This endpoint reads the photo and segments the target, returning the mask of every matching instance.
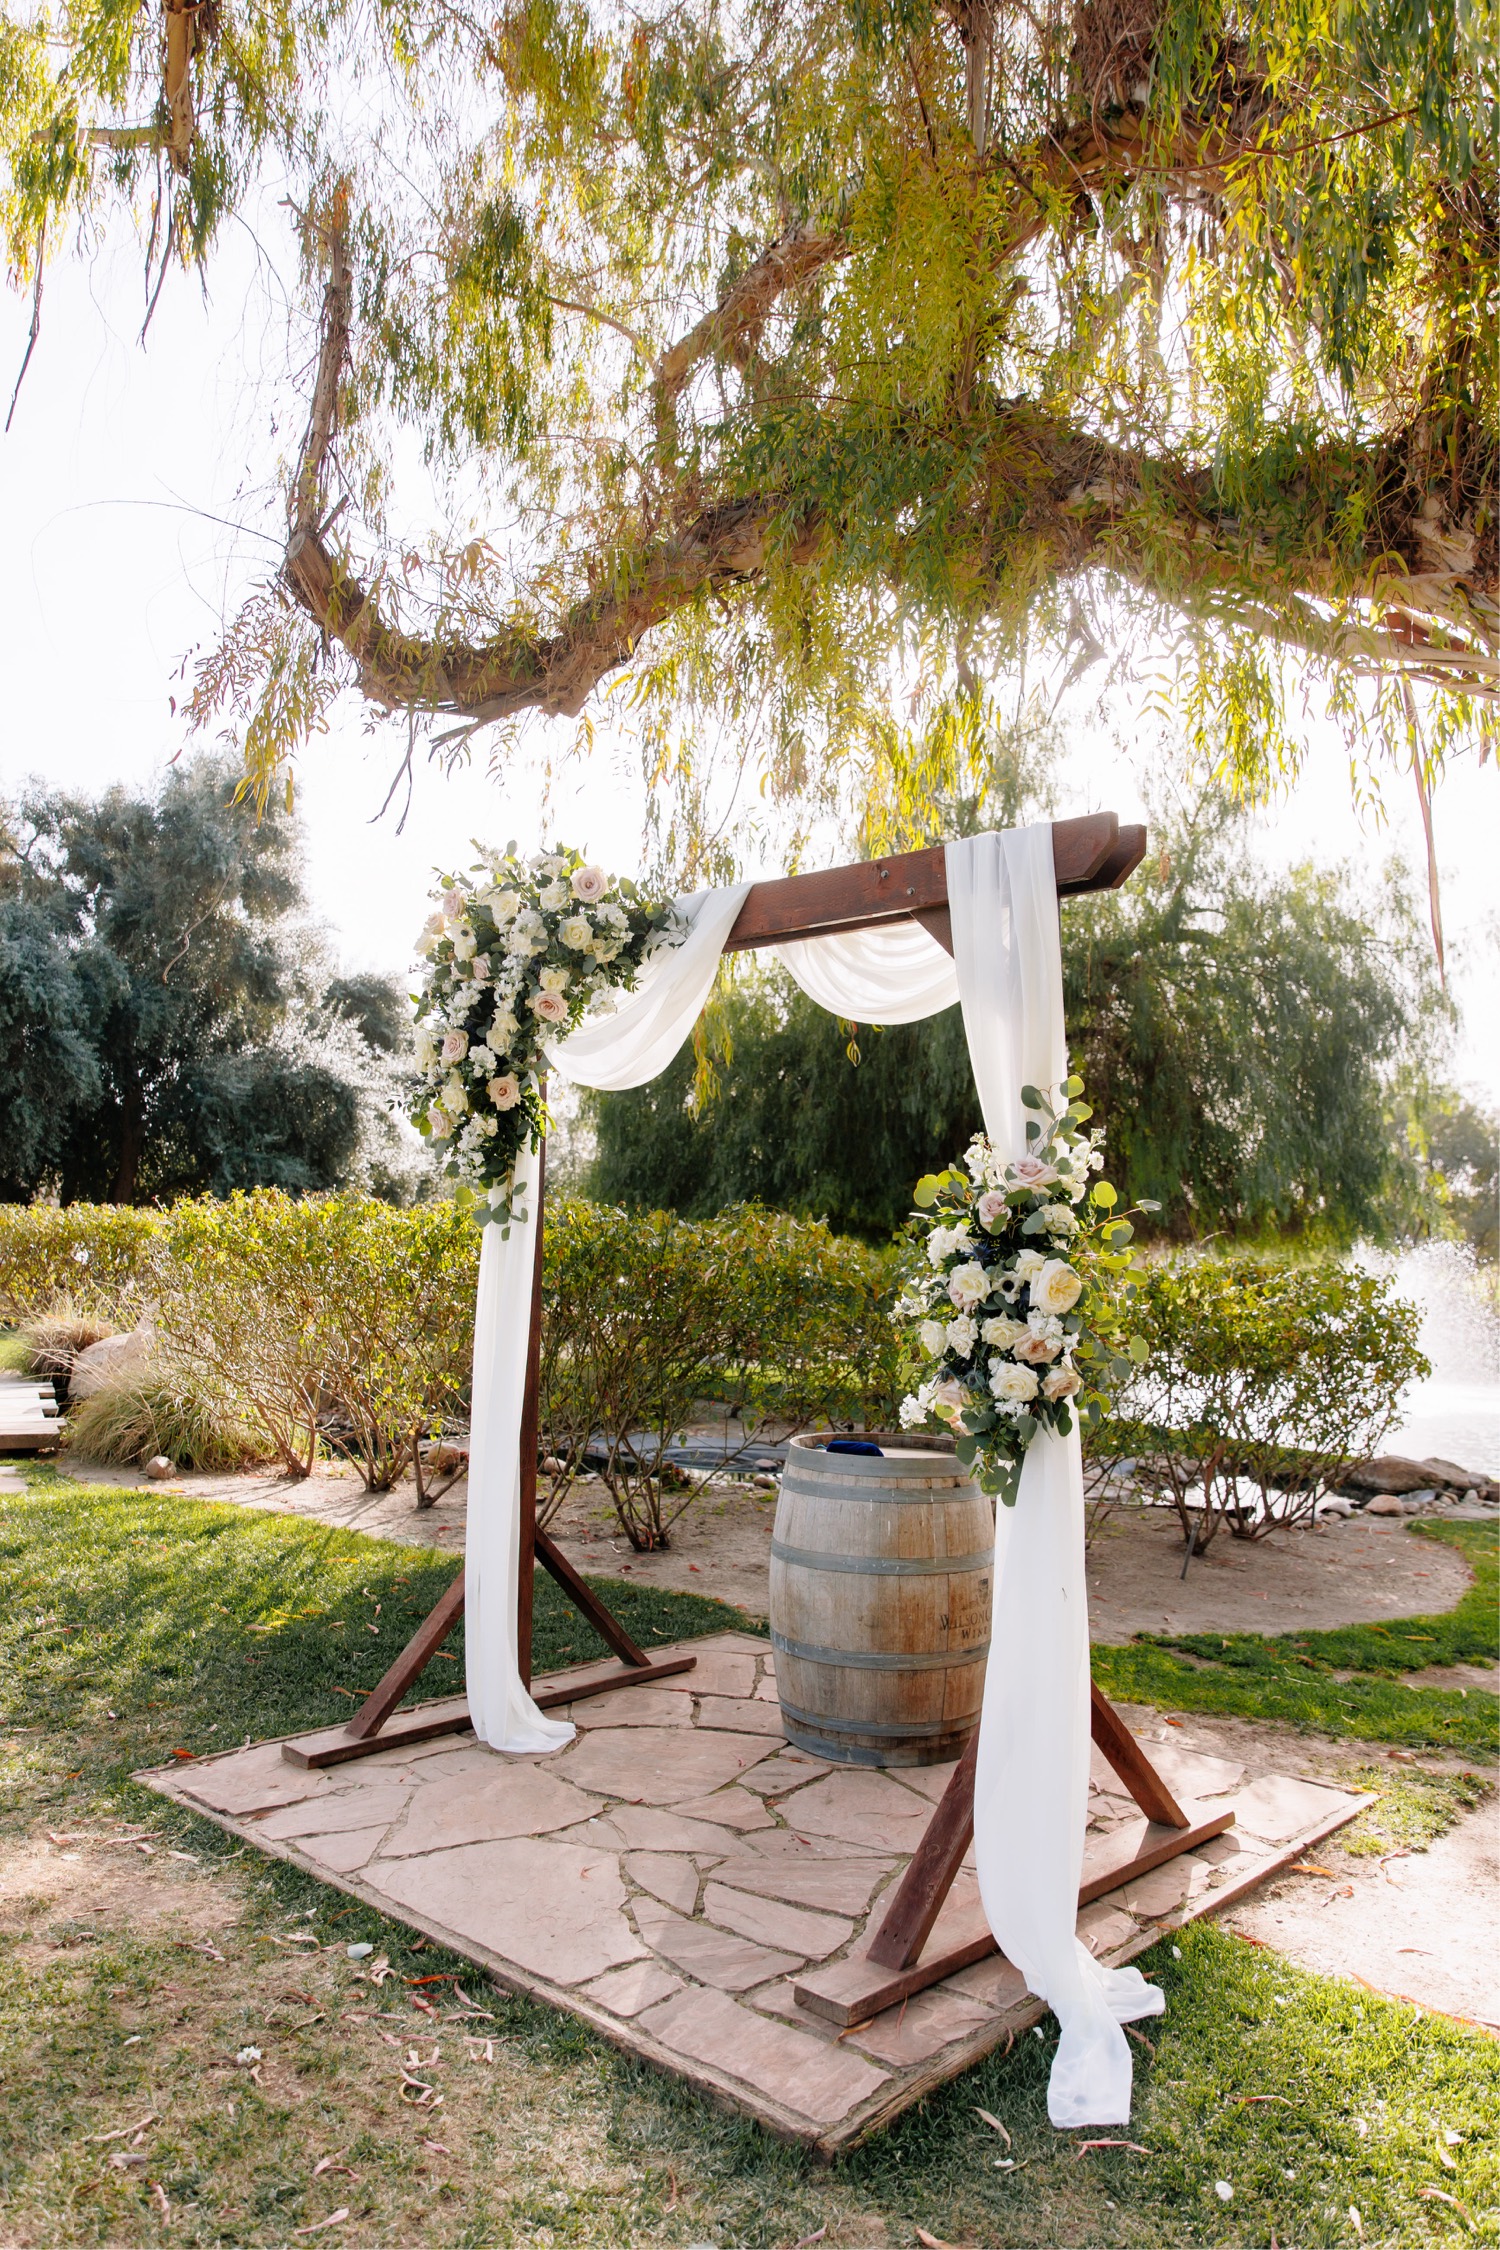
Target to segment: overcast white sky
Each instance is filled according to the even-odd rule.
[[[139,262],[132,248],[49,271],[40,338],[9,435],[0,440],[0,632],[4,639],[0,790],[36,773],[55,785],[97,791],[113,781],[145,782],[185,741],[168,699],[182,700],[182,660],[212,638],[263,557],[274,557],[277,518],[263,509],[267,473],[301,416],[277,380],[287,333],[274,279],[241,233],[207,300],[187,276],[169,276],[146,348],[136,342],[142,310]],[[315,908],[337,934],[349,965],[406,971],[434,867],[466,864],[468,839],[531,841],[539,836],[540,786],[534,770],[495,784],[481,772],[418,768],[406,830],[376,816],[405,744],[400,726],[370,725],[352,708],[302,762],[297,776]],[[1453,987],[1465,1014],[1457,1072],[1475,1091],[1500,1104],[1500,936],[1495,767],[1454,765],[1437,792],[1436,822]],[[1422,837],[1411,783],[1388,787],[1390,825],[1382,829],[1353,813],[1345,757],[1331,735],[1315,732],[1306,777],[1260,824],[1263,849],[1276,861],[1361,859],[1373,869],[1396,847],[1422,882]],[[624,872],[638,861],[642,810],[627,756],[604,754],[555,793],[548,829]],[[1141,809],[1132,755],[1146,757],[1151,733],[1124,700],[1110,716],[1125,743],[1142,747],[1124,759],[1096,733],[1080,733],[1065,785],[1067,812],[1107,805],[1130,817]],[[0,301],[0,419],[24,348],[30,305],[11,295]]]

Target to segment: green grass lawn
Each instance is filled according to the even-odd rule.
[[[1443,1614],[1278,1637],[1209,1634],[1139,1637],[1129,1645],[1094,1648],[1094,1676],[1111,1696],[1173,1710],[1273,1719],[1329,1735],[1493,1759],[1500,1744],[1500,1699],[1487,1690],[1406,1686],[1400,1675],[1436,1666],[1494,1662],[1497,1652],[1497,1598],[1500,1594],[1500,1528],[1492,1523],[1431,1521],[1412,1526],[1420,1534],[1460,1548],[1473,1572],[1472,1584],[1454,1611]]]
[[[1128,2246],[1128,2250],[1454,2244],[1500,2237],[1500,2046],[1451,2024],[1293,1969],[1213,1924],[1197,1924],[1143,1960],[1168,1993],[1168,2012],[1137,2048],[1137,2105],[1126,2148],[1083,2149],[1094,2134],[1054,2135],[1044,2117],[1051,2025],[934,2095],[872,2144],[828,2171],[613,2051],[571,2019],[491,1993],[462,1960],[133,1785],[132,1767],[330,1721],[376,1677],[453,1572],[453,1561],[287,1517],[74,1484],[41,1470],[27,1499],[0,1499],[0,1860],[24,1870],[0,1902],[0,2241],[10,2250],[89,2244],[285,2245],[344,2210],[313,2242],[390,2246],[714,2244],[725,2250],[917,2240],[984,2245]],[[745,1621],[709,1600],[609,1584],[611,1604],[648,1643]],[[539,1664],[591,1655],[591,1638],[547,1587],[538,1588]],[[44,1834],[78,1840],[81,1892],[61,1896],[68,1869]],[[443,2104],[418,2106],[402,2075],[412,2051]],[[1252,1698],[1262,1676],[1252,1665],[1215,1666]],[[347,1959],[352,1940],[376,1947],[372,1962]],[[456,2016],[459,1993],[489,2014]]]

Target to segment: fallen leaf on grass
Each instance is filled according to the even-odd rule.
[[[1238,1929],[1232,1929],[1231,1934],[1247,1944],[1263,1950],[1274,1950],[1267,1941],[1259,1937]]]
[[[793,2250],[808,2250],[808,2246],[825,2239],[827,2234],[827,2228],[826,2223],[815,2231],[798,2239],[797,2243],[793,2246]]]
[[[121,2170],[145,2166],[149,2159],[144,2154],[120,2150],[112,2151],[108,2160],[111,2167]]]
[[[110,2131],[86,2137],[88,2144],[105,2144],[143,2132],[152,2124],[159,2120],[159,2113],[150,2113],[134,2126],[129,2125]]]
[[[403,2068],[400,2097],[403,2101],[407,2101],[409,2093],[414,2093],[416,2098],[410,2106],[426,2106],[434,2103],[439,2098],[434,2087],[430,2084],[414,2077]]]
[[[160,2182],[153,2182],[151,2186],[151,2197],[156,2203],[164,2218],[170,2217],[171,2207],[170,2200],[164,2188]]]
[[[1075,2149],[1075,2157],[1080,2158],[1084,2154],[1092,2150],[1102,2148],[1122,2148],[1132,2152],[1149,2155],[1154,2153],[1141,2145],[1126,2140],[1113,2138],[1097,2138],[1078,2143]]]
[[[358,2175],[352,2168],[341,2162],[337,2156],[331,2155],[320,2158],[313,2170],[312,2177],[316,2179],[326,2173],[338,2172],[352,2179],[357,2179]]]
[[[1363,2239],[1363,2229],[1362,2218],[1358,2208],[1351,2204],[1348,2208],[1348,2216],[1357,2237]]]
[[[1293,1862],[1291,1871],[1307,1873],[1336,1879],[1336,1871],[1322,1864],[1308,1861]]]
[[[1436,2200],[1455,2208],[1468,2223],[1472,2224],[1472,2218],[1467,2208],[1457,2197],[1446,2191],[1430,2185],[1419,2189],[1418,2194],[1420,2199]]]
[[[422,2147],[432,2152],[448,2156],[453,2153],[446,2145],[423,2135],[420,2143]]]
[[[50,1830],[43,1831],[48,1842],[57,1847],[63,1847],[79,1843],[88,1840],[84,1835],[78,1835],[57,1833]]]
[[[1258,2094],[1252,2096],[1240,2097],[1237,2106],[1248,2106],[1275,2103],[1294,2108],[1298,2105],[1288,2098],[1270,2094]]]
[[[322,2220],[292,2231],[297,2236],[306,2236],[346,2222],[351,2215],[350,2208],[341,2206]]]
[[[1008,2148],[1012,2144],[1012,2136],[999,2118],[983,2108],[978,2108],[976,2113],[982,2122],[1001,2134]]]
[[[919,2243],[923,2246],[923,2250],[976,2250],[974,2245],[955,2245],[933,2235],[918,2225],[916,2230]]]
[[[1143,2046],[1154,2060],[1156,2056],[1156,2047],[1146,2036],[1128,2024],[1121,2027],[1126,2031],[1127,2036]]]

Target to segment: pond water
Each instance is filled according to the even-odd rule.
[[[1401,1294],[1417,1304],[1422,1314],[1421,1346],[1434,1367],[1431,1378],[1408,1389],[1398,1424],[1384,1439],[1382,1451],[1420,1458],[1438,1456],[1464,1467],[1500,1476],[1500,1316],[1469,1244],[1431,1241],[1389,1257],[1365,1252],[1360,1262],[1393,1274]]]

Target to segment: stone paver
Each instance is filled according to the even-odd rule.
[[[278,1744],[264,1744],[185,1770],[183,1785],[185,1792],[200,1803],[233,1817],[329,1794],[331,1784],[323,1772],[295,1767],[282,1757]]]
[[[1081,1910],[1076,1927],[1078,1936],[1096,1957],[1110,1953],[1119,1946],[1128,1942],[1136,1934],[1137,1924],[1131,1915],[1112,1903],[1097,1902]]]
[[[1283,1842],[1337,1807],[1339,1792],[1276,1773],[1253,1781],[1235,1800],[1236,1828],[1246,1835],[1273,1843]]]
[[[580,1729],[622,1726],[692,1726],[694,1696],[685,1690],[665,1687],[640,1686],[616,1690],[606,1695],[584,1699],[556,1712],[556,1716],[568,1718]]]
[[[379,1848],[387,1832],[383,1825],[344,1830],[296,1839],[300,1850],[332,1873],[351,1873],[363,1868]]]
[[[758,2090],[780,2108],[831,2125],[879,2090],[890,2075],[838,2044],[828,2045],[740,2006],[720,1992],[685,1991],[640,2018],[646,2028],[676,2052],[717,2069]]]
[[[1245,1770],[1243,1763],[1229,1760],[1182,1748],[1174,1743],[1153,1741],[1145,1746],[1153,1764],[1177,1797],[1206,1798],[1228,1793],[1242,1782]]]
[[[587,1851],[555,1840],[526,1838],[464,1845],[418,1859],[379,1860],[366,1873],[393,1902],[413,1907],[552,1983],[576,1986],[644,1953],[646,1949],[631,1930],[623,1910],[627,1896],[614,1855]]]
[[[757,1766],[746,1778],[745,1786],[767,1797],[780,1795],[834,1770],[828,1763],[796,1750],[785,1748]]]
[[[585,1996],[617,2017],[627,2020],[684,1988],[683,1982],[652,1959],[644,1959],[607,1972],[582,1988]]]
[[[774,1822],[763,1804],[744,1787],[733,1785],[698,1800],[684,1800],[675,1808],[686,1818],[694,1818],[725,1825],[740,1831],[770,1829]],[[744,1742],[753,1738],[741,1737]]]
[[[684,1855],[653,1852],[635,1852],[627,1855],[622,1864],[629,1879],[661,1902],[686,1915],[693,1915],[697,1905],[700,1883],[699,1873],[692,1860]]]
[[[726,1648],[717,1647],[698,1654],[691,1674],[683,1675],[683,1682],[693,1694],[702,1696],[747,1697],[756,1691],[757,1660],[754,1655]]]
[[[553,1771],[575,1785],[611,1797],[657,1804],[678,1804],[707,1795],[732,1781],[770,1751],[771,1742],[740,1734],[693,1728],[640,1726],[628,1729],[592,1728],[554,1758]]]
[[[651,1901],[636,1901],[636,1922],[642,1937],[652,1949],[701,1982],[726,1991],[740,1992],[778,1977],[802,1965],[803,1957],[752,1943],[720,1931],[699,1920],[688,1920]]]
[[[920,1992],[900,2006],[889,2009],[848,2036],[847,2043],[877,2060],[899,2068],[921,2064],[956,2040],[972,2034],[988,2020],[990,2011],[983,2005],[941,1988]]]
[[[785,1947],[809,1960],[821,1959],[848,1943],[856,1928],[852,1921],[790,1905],[778,1898],[765,1898],[709,1881],[704,1896],[704,1916],[715,1924],[764,1945]]]
[[[753,1698],[736,1699],[720,1696],[702,1696],[700,1703],[700,1716],[702,1725],[770,1737],[779,1746],[784,1739],[779,1707],[776,1703]]]
[[[738,1857],[721,1861],[714,1869],[714,1881],[754,1895],[843,1915],[863,1914],[875,1890],[893,1870],[890,1860],[807,1858],[778,1857],[774,1859]]]
[[[848,1768],[834,1771],[798,1794],[784,1809],[787,1823],[798,1832],[827,1836],[885,1851],[913,1852],[933,1814],[929,1803],[876,1769]]]
[[[585,1824],[570,1840],[585,1843],[600,1842],[625,1848],[685,1852],[710,1859],[740,1852],[745,1848],[740,1836],[726,1827],[684,1818],[681,1814],[652,1806],[627,1804],[615,1807],[612,1811]]]
[[[1141,1920],[1157,1920],[1172,1913],[1189,1896],[1190,1870],[1186,1857],[1178,1857],[1127,1885],[1117,1895],[1125,1912]]]
[[[599,1797],[587,1795],[537,1765],[511,1766],[493,1756],[485,1775],[457,1774],[421,1787],[413,1793],[406,1817],[386,1848],[387,1858],[426,1854],[469,1843],[540,1834],[582,1823],[601,1808]]]
[[[354,1788],[308,1799],[273,1811],[257,1819],[258,1832],[279,1839],[329,1834],[377,1824],[387,1828],[404,1810],[412,1793],[411,1788],[394,1785],[369,1789]]]

